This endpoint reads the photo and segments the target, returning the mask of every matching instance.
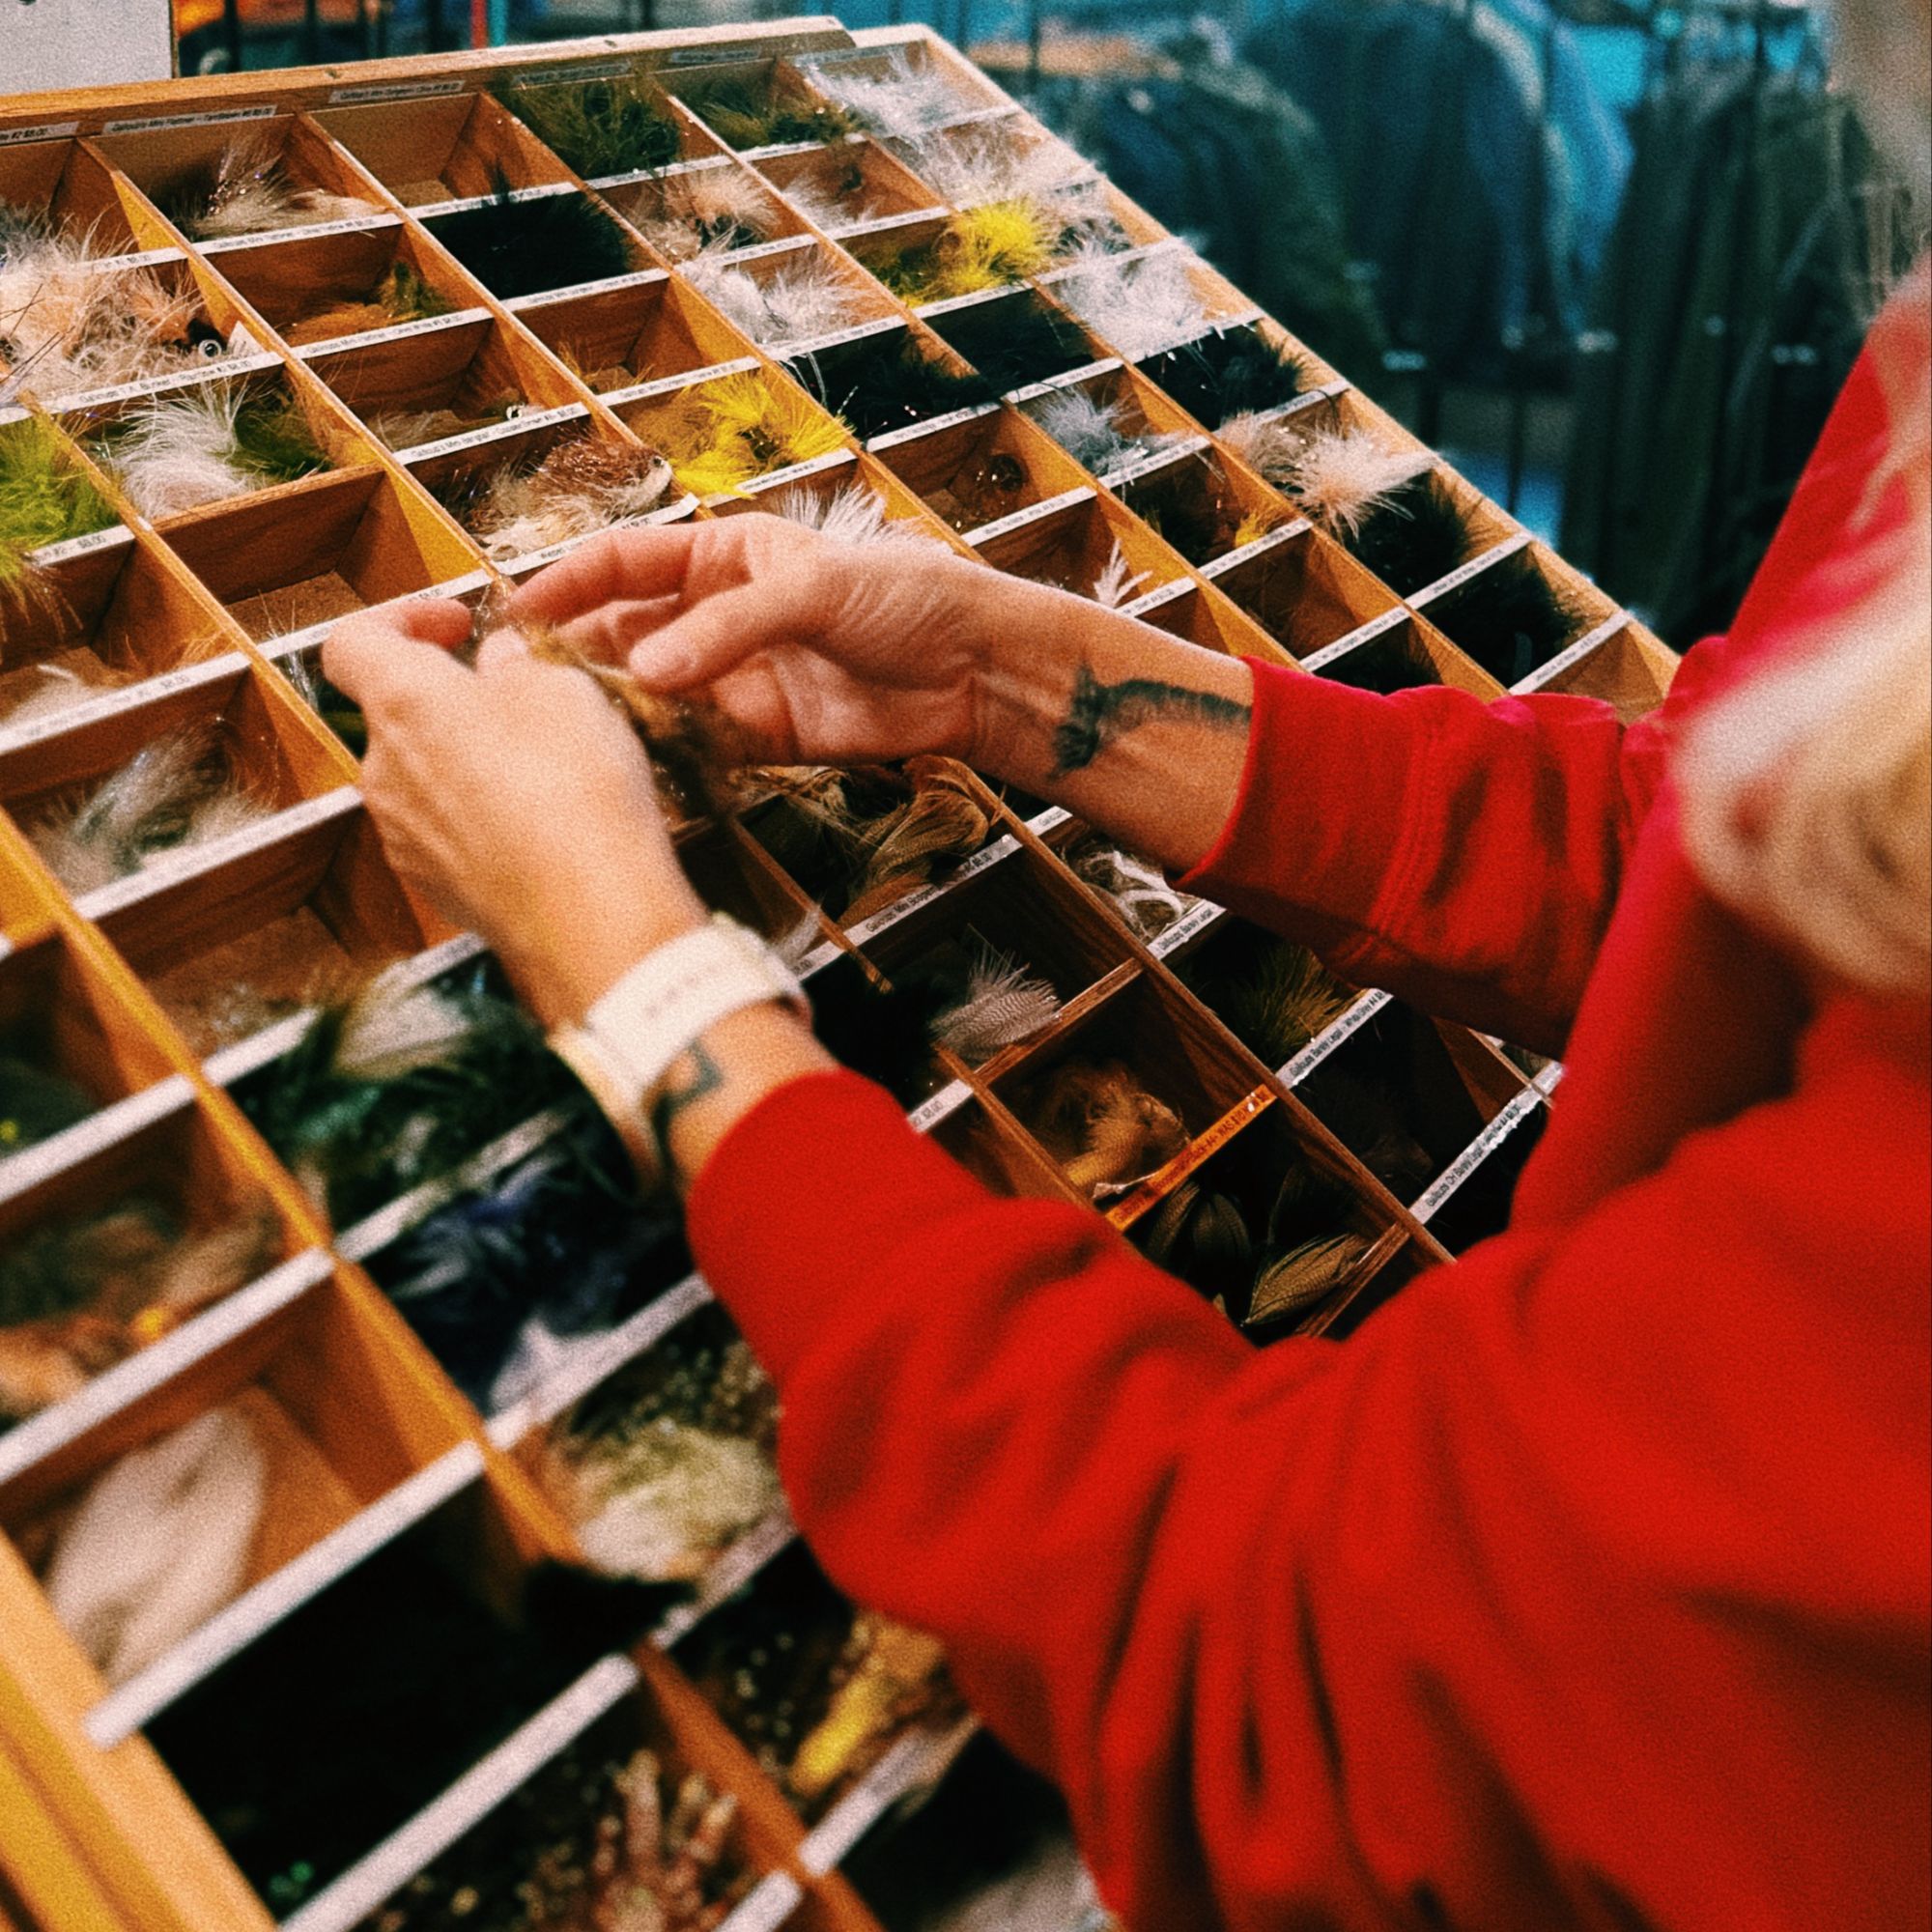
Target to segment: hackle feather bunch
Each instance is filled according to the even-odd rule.
[[[845,277],[829,258],[815,251],[802,251],[802,258],[762,277],[724,262],[697,262],[689,269],[690,280],[732,324],[763,349],[780,351],[845,330],[866,318],[873,302],[869,292]]]
[[[110,526],[116,515],[58,430],[43,417],[31,416],[0,429],[0,622],[10,611],[39,603],[45,594],[32,560],[33,553],[47,546]]]
[[[622,228],[600,205],[582,193],[559,193],[520,200],[500,171],[495,177],[493,192],[477,205],[431,219],[430,232],[493,294],[503,300],[622,274],[633,265]]]
[[[1471,552],[1472,536],[1460,506],[1429,451],[1391,449],[1365,429],[1299,436],[1284,425],[1247,416],[1225,427],[1223,434],[1262,473],[1292,496],[1306,514],[1344,546],[1399,595],[1406,596],[1455,570]]]
[[[379,211],[368,199],[295,185],[274,140],[260,132],[243,135],[226,145],[210,162],[176,179],[159,191],[161,209],[189,237],[203,241],[259,234],[367,216]]]
[[[1301,357],[1285,346],[1275,347],[1251,327],[1211,330],[1175,348],[1140,359],[1139,367],[1184,410],[1210,429],[1217,429],[1235,418],[1277,409],[1307,390],[1309,371]]]
[[[266,1210],[243,1209],[212,1230],[189,1228],[172,1208],[152,1196],[135,1194],[100,1213],[40,1223],[0,1254],[0,1430],[79,1392],[89,1379],[155,1341],[252,1278],[273,1254],[277,1228]]]
[[[328,468],[328,459],[295,398],[275,392],[251,393],[227,385],[210,384],[189,393],[152,400],[115,420],[97,440],[97,452],[134,507],[154,521],[288,482]]]
[[[153,267],[119,268],[89,237],[66,234],[40,217],[0,203],[0,355],[14,372],[0,381],[0,404],[16,400],[13,391],[34,394],[50,403],[97,389],[186,373],[240,352],[244,340],[239,328],[233,346],[207,320],[192,283],[173,284]]]
[[[1099,474],[1141,457],[1153,454],[1181,440],[1181,432],[1132,431],[1126,426],[1123,403],[1099,399],[1087,388],[1075,386],[1055,390],[1025,405],[1025,412],[1083,468]]]
[[[698,116],[728,147],[741,151],[781,144],[810,142],[831,143],[858,130],[860,125],[851,113],[787,76],[774,76],[763,80],[729,76],[692,84],[680,91],[685,105]]]
[[[421,275],[409,262],[398,257],[363,300],[336,302],[282,327],[282,335],[292,346],[306,346],[450,313],[456,304]]]
[[[1094,241],[1080,245],[1071,268],[1055,283],[1056,294],[1094,333],[1128,360],[1139,362],[1201,332],[1209,315],[1189,275],[1189,258],[1182,249],[1170,247],[1146,255],[1122,255]]]
[[[628,73],[580,83],[549,86],[517,86],[513,80],[498,84],[496,96],[578,175],[586,180],[666,167],[679,158],[682,138],[674,114],[654,77],[641,66]]]
[[[1179,975],[1258,1059],[1270,1067],[1279,1067],[1343,1013],[1355,997],[1355,991],[1335,979],[1307,949],[1245,923],[1230,923],[1210,947],[1179,963]]]
[[[856,545],[896,547],[940,545],[940,540],[910,518],[893,518],[883,495],[865,482],[849,482],[830,494],[819,495],[800,486],[781,493],[771,506],[775,513],[832,541]]]
[[[118,1686],[151,1664],[240,1594],[268,1492],[268,1458],[246,1415],[234,1406],[214,1408],[118,1459],[89,1485],[58,1537],[42,1583],[55,1615],[110,1686]]]
[[[274,811],[273,804],[255,798],[233,770],[212,724],[192,724],[177,728],[148,745],[119,771],[92,786],[50,803],[25,829],[39,855],[70,894],[83,895],[181,849],[209,843],[253,827]]]
[[[632,426],[669,462],[679,486],[701,497],[739,494],[761,475],[843,448],[846,435],[840,424],[787,385],[769,384],[754,373],[722,379],[687,389],[632,418]]]
[[[859,342],[843,353],[806,355],[787,365],[789,371],[827,411],[848,424],[855,435],[865,439],[998,399],[994,385],[977,371],[957,371],[923,354],[918,342],[907,335],[887,336],[883,346],[873,341]]]
[[[494,561],[504,561],[641,519],[667,506],[674,487],[670,465],[653,450],[586,436],[556,442],[532,469],[515,457],[497,468],[467,473],[441,495]]]
[[[946,73],[933,64],[917,64],[902,50],[895,50],[888,58],[883,71],[874,73],[835,62],[817,64],[812,71],[815,86],[851,114],[866,130],[885,136],[915,137],[938,128],[971,111]]]
[[[750,171],[734,163],[665,179],[639,191],[631,216],[652,245],[672,261],[689,261],[775,240],[781,213],[771,195]]]

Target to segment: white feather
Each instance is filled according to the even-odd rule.
[[[820,496],[801,487],[785,492],[773,506],[780,516],[835,541],[865,545],[932,545],[941,541],[908,519],[891,519],[884,497],[864,482],[851,482],[829,496]]]
[[[710,1557],[769,1514],[782,1497],[772,1463],[753,1441],[662,1420],[651,1430],[648,1473],[634,1483],[595,1462],[583,1474],[589,1489],[605,1488],[601,1503],[578,1527],[578,1539],[590,1562],[607,1574],[655,1579],[688,1577],[703,1570]]]
[[[964,998],[936,1016],[931,1035],[936,1041],[971,1064],[1034,1036],[1053,1021],[1062,1005],[1051,981],[1030,975],[1009,956],[982,948],[971,970]]]
[[[376,976],[356,995],[340,1028],[331,1064],[334,1071],[345,1078],[373,1081],[391,1081],[416,1068],[447,1059],[463,1048],[474,1027],[469,1014],[432,984],[411,983],[407,962],[398,962]]]
[[[1096,578],[1091,597],[1104,609],[1115,610],[1131,600],[1149,573],[1132,571],[1117,540],[1107,561]]]
[[[1093,1881],[1070,1839],[1055,1835],[1036,1850],[1017,1867],[981,1888],[960,1903],[932,1910],[917,1919],[916,1932],[1118,1932],[1117,1922],[1102,1909]]]
[[[1009,127],[995,125],[974,128],[907,143],[909,166],[948,202],[962,209],[984,201],[1025,198],[1052,201],[1075,191],[1079,180],[1071,174],[1066,153],[1053,144],[1018,140]]]
[[[797,213],[810,224],[823,231],[841,229],[872,219],[886,212],[869,198],[863,186],[855,193],[849,191],[842,193],[811,178],[802,176],[783,189],[786,199]]]
[[[1127,921],[1144,940],[1156,937],[1198,901],[1175,890],[1158,869],[1115,847],[1097,844],[1072,858],[1075,873],[1112,897]]]
[[[1139,361],[1193,335],[1208,323],[1208,314],[1190,278],[1187,256],[1178,248],[1125,260],[1090,242],[1077,249],[1070,272],[1055,283],[1055,292],[1094,332],[1128,360]]]
[[[874,133],[906,137],[930,131],[968,111],[947,76],[934,67],[916,67],[904,52],[894,52],[883,74],[871,74],[828,64],[813,70],[814,85],[843,106]]]
[[[155,1661],[233,1599],[242,1586],[265,1497],[267,1460],[247,1420],[230,1409],[215,1409],[119,1460],[92,1484],[59,1539],[43,1585],[55,1614],[110,1684],[120,1684]]]
[[[237,417],[243,399],[237,389],[212,384],[188,395],[156,400],[129,413],[122,436],[107,443],[108,459],[125,491],[142,514],[154,520],[258,490],[266,480],[234,461]]]
[[[1324,433],[1293,439],[1281,434],[1281,425],[1264,423],[1243,432],[1247,448],[1259,448],[1259,456],[1249,458],[1267,477],[1287,490],[1312,518],[1333,531],[1352,538],[1381,499],[1429,471],[1435,460],[1430,452],[1387,448],[1366,430]]]
[[[781,270],[761,283],[741,268],[701,263],[689,270],[692,281],[744,332],[764,348],[781,347],[836,332],[861,320],[868,299],[866,293],[838,274],[828,263],[815,259]]]

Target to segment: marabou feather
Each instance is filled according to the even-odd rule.
[[[815,66],[811,76],[816,87],[845,108],[865,129],[884,136],[914,137],[937,128],[970,111],[947,75],[934,65],[916,65],[904,51],[895,50],[882,73],[870,73],[834,62]]]
[[[1272,346],[1252,327],[1216,329],[1143,360],[1141,369],[1185,410],[1211,430],[1240,415],[1274,409],[1304,392],[1309,375],[1301,358],[1291,350]]]
[[[0,429],[0,612],[32,595],[32,553],[46,546],[110,526],[116,520],[114,511],[94,485],[61,432],[44,417],[32,416]]]
[[[721,263],[696,263],[689,270],[691,280],[737,327],[761,347],[777,351],[847,328],[864,319],[872,299],[865,290],[840,274],[830,261],[814,254],[760,280],[745,270]]]
[[[1511,686],[1576,638],[1588,623],[1588,609],[1577,595],[1546,576],[1533,551],[1524,548],[1477,574],[1466,584],[1427,606],[1426,615],[1458,645],[1502,684]]]
[[[1099,353],[1076,323],[1031,296],[994,300],[935,317],[932,327],[1002,394],[1094,361]]]
[[[503,561],[643,518],[666,506],[673,487],[670,464],[653,450],[584,437],[554,444],[533,470],[524,469],[519,460],[467,480],[460,493],[459,514],[494,560]]]
[[[798,82],[777,77],[761,81],[731,76],[709,82],[694,83],[681,91],[681,99],[727,145],[739,151],[785,143],[836,141],[858,129],[855,116]]]
[[[934,545],[941,541],[912,520],[891,518],[884,496],[864,482],[851,482],[826,497],[801,487],[782,493],[772,506],[776,514],[837,542],[864,545]]]
[[[1123,405],[1100,400],[1085,387],[1059,388],[1024,405],[1025,412],[1084,468],[1098,474],[1138,457],[1151,454],[1180,440],[1179,433],[1130,432],[1123,425]]]
[[[1188,255],[1173,247],[1146,256],[1124,258],[1091,241],[1077,249],[1073,267],[1055,284],[1056,294],[1096,336],[1128,360],[1140,361],[1196,334],[1208,321],[1208,312],[1190,278]]]
[[[753,245],[776,238],[780,212],[768,189],[736,162],[688,175],[670,177],[640,191],[634,219],[652,245],[672,260],[701,259],[713,252]]]
[[[240,1592],[265,1500],[267,1461],[248,1420],[234,1409],[215,1408],[139,1449],[128,1452],[91,1484],[61,1534],[43,1583],[53,1612],[111,1686],[127,1681],[205,1622]]]
[[[678,485],[700,496],[740,493],[759,475],[829,453],[845,445],[842,426],[807,399],[752,374],[716,380],[685,390],[632,418],[632,426],[669,461]]]
[[[235,237],[361,217],[377,213],[375,204],[363,198],[295,185],[272,139],[253,132],[229,143],[212,162],[178,179],[157,191],[160,205],[183,231],[197,241]]]
[[[919,344],[907,336],[889,337],[883,349],[874,341],[859,341],[848,348],[809,354],[786,365],[793,376],[831,412],[849,424],[856,435],[866,439],[947,413],[996,400],[995,386],[975,371],[957,372],[923,355]]]
[[[292,398],[275,394],[252,395],[229,386],[210,384],[185,395],[155,399],[121,417],[99,439],[99,454],[137,509],[152,521],[286,482],[327,467],[327,457],[315,440],[302,410]]]
[[[519,200],[499,171],[491,196],[476,206],[432,218],[427,225],[435,236],[493,295],[505,299],[624,273],[633,265],[622,228],[600,205],[583,194],[567,193]]]
[[[376,330],[401,323],[424,319],[451,312],[455,304],[406,261],[397,259],[386,271],[366,300],[335,303],[283,327],[281,335],[292,345],[300,346]]]

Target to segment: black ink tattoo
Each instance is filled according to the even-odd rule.
[[[670,1124],[677,1115],[701,1099],[721,1090],[724,1084],[723,1071],[699,1039],[694,1042],[678,1065],[690,1065],[689,1078],[679,1079],[673,1071],[651,1107],[651,1122],[661,1147],[668,1147]]]
[[[1114,684],[1101,683],[1084,663],[1078,669],[1065,719],[1056,727],[1053,738],[1054,777],[1063,777],[1091,765],[1113,739],[1165,716],[1217,728],[1247,730],[1251,717],[1251,705],[1212,693],[1197,691],[1154,679],[1129,678]]]

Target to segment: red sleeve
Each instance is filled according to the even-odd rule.
[[[1796,1094],[1686,1142],[1666,1167],[1562,1236],[1507,1235],[1416,1283],[1344,1347],[1293,1342],[1261,1353],[1083,1210],[995,1199],[909,1129],[888,1098],[845,1073],[783,1088],[738,1124],[697,1183],[691,1219],[699,1263],[781,1386],[782,1469],[801,1524],[831,1575],[859,1599],[942,1636],[966,1692],[998,1734],[1061,1783],[1105,1895],[1136,1932],[1282,1932],[1290,1926],[1561,1926],[1863,1931],[1925,1922],[1928,1858],[1927,1224],[1931,1145],[1922,1022],[1909,1046],[1821,1028]],[[826,1187],[824,1150],[865,1186]]]
[[[1255,715],[1238,800],[1215,845],[1181,885],[1310,946],[1346,978],[1393,990],[1423,1008],[1545,1051],[1559,1052],[1615,903],[1625,859],[1662,776],[1662,727],[1651,723],[1626,731],[1606,703],[1558,695],[1484,701],[1450,687],[1422,687],[1385,697],[1255,661]]]

